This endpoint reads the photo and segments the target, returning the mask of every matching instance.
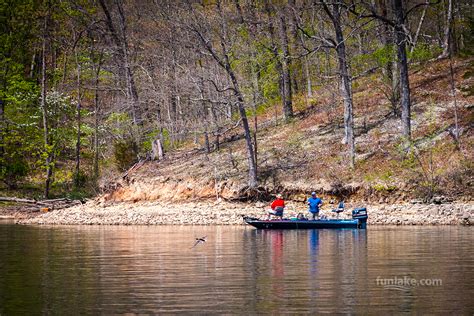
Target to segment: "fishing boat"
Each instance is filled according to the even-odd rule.
[[[245,217],[243,218],[246,223],[255,227],[258,229],[340,229],[344,228],[355,229],[365,229],[367,224],[368,217],[366,208],[357,208],[352,211],[352,219],[318,219],[314,220],[294,218],[270,220],[266,220],[250,217]]]

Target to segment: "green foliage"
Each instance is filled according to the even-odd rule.
[[[14,160],[7,159],[9,160],[4,160],[0,167],[0,179],[10,188],[8,189],[13,189],[17,187],[18,182],[23,178],[27,176],[29,170],[28,165],[26,161],[23,157],[18,157]]]
[[[361,58],[373,59],[380,67],[382,67],[386,65],[386,64],[395,60],[396,58],[396,49],[395,45],[385,45],[375,50],[372,54],[368,54]]]
[[[66,197],[72,200],[76,200],[85,201],[86,199],[91,197],[91,190],[89,190],[82,188],[77,188],[70,191],[66,194]]]
[[[115,164],[118,170],[122,172],[127,170],[137,161],[138,149],[136,143],[131,139],[124,139],[114,143],[114,154]]]
[[[144,136],[144,140],[141,146],[142,152],[150,152],[152,149],[152,142],[158,138],[160,134],[160,130],[158,129],[150,132]],[[166,150],[170,148],[171,144],[169,136],[169,132],[167,129],[163,129],[163,134],[164,142],[163,146],[164,150]]]
[[[371,188],[378,192],[390,192],[395,191],[397,187],[393,183],[393,172],[390,170],[380,170],[373,173],[368,171],[364,176],[364,180],[370,184]]]
[[[464,23],[463,22],[464,26],[462,29],[462,35],[464,38],[464,42],[465,46],[462,49],[461,53],[464,55],[468,56],[472,56],[474,53],[474,16],[471,15],[467,16]]]
[[[128,113],[120,112],[113,112],[108,117],[105,122],[105,127],[114,135],[121,139],[124,139],[132,135],[133,129],[131,118]]]
[[[88,177],[81,169],[80,172],[74,175],[74,184],[76,188],[82,187],[86,184],[88,180]]]
[[[273,100],[279,98],[279,86],[278,82],[279,78],[279,75],[276,68],[276,62],[269,62],[262,70],[260,74],[260,78],[259,82],[260,82],[261,93],[263,97],[267,100]]]
[[[382,183],[376,183],[372,185],[372,187],[375,191],[380,192],[391,192],[395,190],[396,188],[397,187],[393,185],[389,185]]]
[[[429,60],[437,56],[441,53],[441,48],[430,45],[426,43],[419,43],[412,52],[408,52],[408,57],[411,61],[416,62],[424,62]]]
[[[474,94],[474,84],[468,84],[464,87],[461,87],[461,90],[468,96],[473,96]],[[466,72],[463,76],[464,79],[470,79],[474,77],[474,61],[470,62],[470,70],[466,71]],[[467,81],[470,82],[472,82],[472,80]]]
[[[40,124],[40,113],[36,105],[38,94],[38,89],[34,82],[24,79],[19,72],[23,69],[22,65],[15,63],[11,58],[5,66],[10,68],[11,72],[9,76],[3,77],[5,81],[4,89],[0,90],[0,98],[4,101],[5,117],[8,123],[3,125],[0,134],[2,141],[2,155],[0,155],[0,180],[5,183],[11,188],[15,188],[20,180],[21,181],[34,166],[34,161],[27,159],[39,154],[41,146],[41,135],[38,128]]]

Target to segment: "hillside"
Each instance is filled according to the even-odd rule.
[[[355,123],[356,137],[356,169],[351,171],[346,162],[346,148],[341,142],[344,131],[342,121],[342,105],[339,101],[337,87],[329,85],[320,87],[308,101],[301,95],[294,99],[298,99],[296,119],[286,125],[280,120],[275,124],[273,107],[258,116],[258,165],[259,187],[257,192],[248,192],[246,185],[246,163],[244,141],[240,136],[240,129],[233,129],[227,136],[228,141],[222,144],[219,149],[207,154],[201,144],[188,144],[179,149],[168,153],[164,161],[148,161],[128,174],[127,178],[117,182],[103,178],[102,187],[108,193],[100,198],[105,201],[143,201],[160,200],[183,201],[196,199],[219,198],[234,200],[254,199],[269,200],[273,194],[283,193],[288,200],[303,201],[310,191],[316,191],[326,198],[383,203],[406,202],[414,200],[441,202],[445,200],[472,201],[474,178],[473,124],[474,120],[474,97],[467,92],[474,83],[468,72],[472,71],[474,59],[457,59],[455,64],[456,98],[460,130],[460,149],[456,147],[452,135],[454,127],[454,99],[450,92],[449,61],[444,60],[413,66],[410,75],[413,103],[412,113],[413,147],[408,151],[400,147],[400,119],[390,111],[389,103],[382,93],[383,84],[374,75],[358,79],[354,84]]]

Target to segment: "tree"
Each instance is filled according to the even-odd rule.
[[[344,122],[345,132],[344,143],[349,144],[350,160],[350,167],[354,169],[355,163],[355,145],[354,132],[353,109],[352,86],[348,63],[347,62],[346,49],[344,37],[342,29],[341,14],[342,6],[336,2],[332,4],[330,9],[327,3],[321,0],[324,10],[332,22],[334,28],[336,41],[335,39],[334,45],[337,53],[339,68],[339,74],[341,82],[340,87],[344,105]]]
[[[27,158],[32,155],[32,143],[35,149],[43,144],[37,144],[34,130],[30,126],[37,123],[32,121],[27,108],[38,109],[35,99],[38,95],[38,84],[28,75],[32,73],[35,48],[33,42],[36,28],[32,26],[36,23],[36,13],[36,9],[33,3],[26,3],[13,2],[0,5],[0,14],[1,18],[0,29],[0,181],[4,182],[9,188],[14,188],[20,179],[26,176],[29,169]],[[28,126],[28,132],[34,134],[29,137],[25,133],[23,126]]]
[[[290,68],[290,59],[286,20],[284,8],[275,8],[267,1],[265,1],[265,10],[268,17],[268,31],[271,41],[271,47],[269,48],[275,58],[277,65],[277,70],[279,74],[279,81],[280,93],[285,121],[289,121],[293,116],[291,79]],[[278,41],[277,36],[275,29],[275,24],[277,24],[278,30]]]
[[[407,28],[405,23],[410,13],[419,7],[429,5],[433,3],[426,2],[417,4],[407,10],[404,6],[403,0],[392,0],[392,8],[394,17],[392,18],[382,15],[378,13],[374,4],[372,3],[366,3],[365,0],[361,0],[360,2],[348,7],[351,12],[355,14],[359,18],[375,18],[388,25],[394,29],[395,35],[395,43],[397,50],[397,58],[401,97],[401,110],[402,134],[407,142],[411,142],[411,100],[409,78],[407,50],[407,45],[408,39]]]
[[[50,8],[48,4],[47,12],[44,18],[42,34],[41,67],[41,102],[40,106],[42,111],[43,122],[45,161],[46,175],[44,191],[44,195],[46,199],[49,197],[50,188],[52,172],[52,145],[50,144],[50,140],[48,120],[48,112],[46,100],[47,96],[47,82],[46,69],[47,71],[46,59],[47,49],[46,51],[47,42],[47,38],[49,30],[48,23],[50,15]]]
[[[398,58],[400,82],[401,96],[401,115],[403,135],[406,141],[411,141],[411,102],[409,78],[408,65],[408,61],[406,47],[407,36],[405,30],[405,12],[402,0],[393,0],[393,9],[395,13],[395,21],[394,25],[396,37],[397,57]]]
[[[117,48],[121,67],[123,68],[126,86],[126,95],[131,107],[131,113],[133,122],[136,126],[142,124],[142,114],[140,108],[138,94],[135,81],[134,72],[131,65],[129,40],[127,34],[127,24],[124,7],[121,1],[115,1],[118,17],[117,21],[115,23],[110,9],[104,0],[99,0],[99,3],[105,16],[105,21],[113,42]]]
[[[277,16],[278,22],[279,39],[280,43],[281,51],[281,66],[282,74],[281,72],[282,79],[281,79],[283,87],[284,101],[283,107],[285,120],[288,121],[293,117],[292,98],[291,76],[290,71],[290,59],[287,29],[286,15],[284,9],[279,11]]]
[[[245,108],[244,97],[240,88],[239,82],[231,64],[231,52],[229,48],[229,27],[219,0],[215,5],[218,21],[217,42],[220,47],[220,50],[213,46],[213,43],[209,37],[211,28],[204,25],[203,21],[207,17],[198,13],[194,6],[190,5],[194,18],[192,22],[188,27],[197,37],[200,43],[207,51],[215,62],[226,72],[233,87],[226,88],[224,89],[233,91],[235,97],[243,128],[247,151],[248,167],[249,168],[248,179],[249,187],[254,189],[257,185],[257,168],[255,159],[254,148],[252,142],[250,129]]]
[[[453,22],[453,1],[455,0],[447,0],[447,6],[446,21],[444,33],[443,47],[443,51],[439,57],[440,58],[445,58],[449,57],[451,52],[453,49],[453,34],[452,30],[453,30],[452,26]]]

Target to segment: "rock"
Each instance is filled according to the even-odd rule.
[[[444,197],[442,196],[433,196],[435,197],[431,198],[430,203],[437,204],[442,204],[444,200]]]

